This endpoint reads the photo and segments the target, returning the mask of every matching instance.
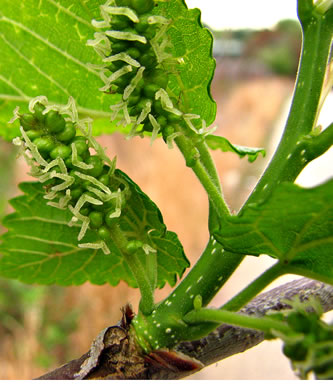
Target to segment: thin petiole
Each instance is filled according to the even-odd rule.
[[[259,317],[253,317],[224,310],[203,308],[205,309],[194,310],[190,312],[183,317],[184,321],[191,324],[196,324],[204,322],[216,322],[218,325],[223,323],[231,325],[254,329],[265,332],[270,332],[273,330],[279,331],[285,333],[291,330],[290,329],[289,326],[280,321],[274,320],[269,318]]]
[[[285,273],[285,271],[280,263],[276,263],[262,274],[244,289],[225,304],[220,308],[224,310],[236,311],[240,310],[243,306],[251,300],[273,281]]]

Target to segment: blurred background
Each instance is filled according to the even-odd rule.
[[[267,156],[251,164],[229,153],[213,152],[217,167],[221,176],[225,197],[232,210],[237,211],[252,189],[268,161],[279,139],[288,110],[295,79],[301,44],[301,33],[296,17],[296,1],[284,0],[269,2],[264,0],[231,2],[216,0],[188,0],[188,8],[199,7],[202,11],[202,21],[213,33],[215,41],[213,50],[217,65],[212,87],[212,94],[217,103],[216,133],[229,139],[232,143],[249,146],[266,148]],[[92,340],[101,329],[117,322],[120,317],[120,308],[128,301],[137,309],[138,297],[137,291],[129,288],[122,282],[116,289],[109,286],[93,286],[87,283],[79,287],[27,286],[16,281],[0,279],[0,379],[32,379],[80,355],[88,350]],[[117,155],[118,168],[124,170],[160,207],[168,229],[176,232],[183,244],[187,255],[193,265],[208,240],[207,221],[207,198],[195,177],[185,166],[182,156],[176,149],[169,150],[162,140],[156,140],[151,147],[149,139],[135,138],[127,142],[122,135],[100,136],[99,141],[106,147],[110,156]],[[279,342],[265,342],[255,348],[214,365],[191,377],[190,379],[296,379],[288,362],[283,356]],[[7,201],[18,194],[17,183],[29,179],[23,159],[16,159],[14,147],[0,140],[0,217],[11,211]],[[220,305],[243,287],[271,264],[272,260],[264,257],[256,258],[248,257],[220,294],[215,298],[213,305]],[[315,180],[324,180],[324,171],[328,176],[332,162],[332,153],[328,153],[319,167],[310,166],[299,180],[302,184],[309,185]],[[157,293],[157,298],[162,299],[170,291],[167,287]],[[286,282],[285,278],[275,283]]]

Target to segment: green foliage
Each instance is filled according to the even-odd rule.
[[[48,206],[43,198],[44,192],[43,186],[38,183],[21,183],[20,188],[26,194],[10,201],[16,212],[7,216],[3,223],[10,230],[2,238],[1,251],[3,255],[0,264],[0,274],[4,277],[18,279],[26,283],[70,285],[79,285],[88,280],[95,284],[109,283],[116,286],[121,279],[134,287],[136,283],[134,278],[116,245],[108,239],[111,254],[105,256],[102,251],[97,249],[81,248],[77,247],[77,236],[80,230],[80,226],[68,227],[71,217],[69,212]],[[171,285],[175,284],[177,274],[181,275],[189,264],[183,252],[182,247],[175,234],[166,230],[159,211],[154,203],[122,172],[116,171],[122,179],[127,181],[133,195],[128,203],[126,214],[121,219],[121,227],[126,233],[143,241],[149,230],[150,244],[157,248],[158,280],[158,287],[163,286],[166,281]],[[96,231],[88,230],[84,241],[88,242],[99,240]],[[145,255],[143,250],[139,257],[145,265]]]
[[[95,39],[88,42],[102,58],[104,64],[101,70],[101,78],[105,85],[100,89],[104,92],[119,96],[118,103],[110,107],[112,111],[112,120],[123,119],[117,123],[122,126],[131,125],[130,135],[142,134],[142,132],[152,132],[152,140],[160,133],[169,145],[182,129],[199,132],[212,122],[215,117],[216,105],[210,95],[209,88],[216,62],[211,58],[212,38],[207,30],[202,28],[197,10],[188,10],[184,3],[180,1],[156,2],[155,7],[150,3],[145,3],[145,9],[140,4],[140,13],[136,2],[126,3],[129,8],[113,8],[111,0],[101,7],[101,20],[93,21],[94,26],[101,31],[94,34]],[[144,13],[144,9],[150,10]]]
[[[215,61],[212,55],[212,48],[213,40],[209,31],[202,27],[200,19],[200,11],[197,9],[188,10],[183,1],[171,1],[169,2],[162,2],[157,10],[158,13],[172,20],[172,23],[168,31],[172,47],[172,56],[178,59],[178,64],[170,76],[169,87],[173,94],[179,98],[179,107],[186,112],[190,112],[198,115],[205,120],[208,126],[215,120],[216,104],[210,95],[210,85],[214,74],[215,66]]]
[[[8,232],[2,236],[0,267],[0,275],[29,283],[75,285],[85,282],[118,284],[121,279],[140,288],[142,297],[138,315],[133,322],[134,332],[144,351],[165,346],[170,348],[181,340],[194,339],[205,334],[251,299],[283,272],[296,273],[333,283],[332,245],[333,219],[332,197],[333,180],[308,190],[292,184],[305,166],[331,146],[331,126],[319,137],[317,120],[324,94],[323,87],[327,63],[331,52],[333,11],[330,3],[299,0],[298,9],[304,35],[304,47],[293,103],[283,137],[271,162],[238,216],[232,216],[223,198],[218,176],[208,148],[232,152],[253,162],[264,149],[235,146],[224,138],[210,135],[206,128],[215,120],[216,106],[209,92],[215,66],[211,53],[212,36],[201,24],[199,10],[188,10],[183,0],[158,1],[124,0],[109,1],[100,7],[100,1],[76,2],[68,0],[61,3],[28,1],[17,3],[4,0],[0,12],[0,49],[4,59],[0,62],[1,135],[8,140],[19,134],[15,141],[31,167],[31,174],[41,182],[20,184],[24,195],[11,200],[15,211],[3,220]],[[189,264],[176,234],[167,230],[158,208],[126,174],[117,169],[94,138],[90,120],[81,120],[78,114],[86,113],[101,119],[111,115],[112,124],[94,130],[94,134],[112,132],[117,124],[119,131],[133,135],[151,133],[153,139],[161,134],[170,147],[175,143],[206,191],[209,199],[211,236],[206,248],[191,272],[164,301],[154,304],[154,289],[168,283],[173,286]],[[295,361],[308,362],[311,353],[311,368],[318,375],[332,376],[326,366],[331,363],[332,349],[328,341],[332,334],[313,314],[299,311],[282,319],[281,333],[288,326],[298,336],[287,342],[285,353]],[[225,305],[223,310],[211,311],[205,307],[247,254],[259,255],[264,253],[278,259],[278,263],[260,276]],[[20,119],[21,136],[14,125],[4,125],[17,102],[25,103],[38,94],[29,104],[29,112],[22,114],[15,108],[13,119]],[[291,65],[285,63],[285,48],[275,47],[274,55],[263,54],[284,72]],[[59,329],[50,329],[45,341],[51,345],[63,336]],[[231,319],[237,325],[252,320],[235,316]],[[290,26],[285,23],[277,27],[289,34]],[[260,319],[253,319],[253,327],[261,330]],[[87,40],[97,53],[84,48]],[[266,321],[265,329],[274,328],[274,322]],[[306,375],[310,366],[301,366]],[[192,316],[192,323],[185,323]]]
[[[90,0],[84,3],[74,1],[56,2],[38,2],[34,0],[29,0],[22,2],[16,2],[4,0],[1,4],[0,17],[0,50],[1,54],[0,69],[0,135],[8,141],[19,135],[17,126],[8,125],[8,121],[14,109],[19,103],[25,110],[30,99],[38,94],[48,96],[51,102],[65,104],[70,96],[74,97],[77,102],[79,112],[98,118],[109,118],[109,105],[116,101],[113,95],[101,95],[98,89],[101,85],[98,71],[90,67],[89,63],[97,62],[97,56],[91,49],[82,50],[87,40],[95,33],[90,20],[98,16],[100,1],[96,0]],[[99,133],[108,122],[104,121],[96,121],[95,132]]]
[[[292,308],[277,314],[273,314],[265,316],[279,321],[284,324],[288,325],[289,329],[285,332],[280,331],[274,331],[271,333],[284,341],[283,350],[284,354],[291,360],[293,368],[301,379],[307,379],[312,372],[316,379],[333,379],[333,324],[329,325],[321,319],[322,311],[320,303],[314,299],[310,299],[309,302],[301,302],[296,299],[293,301],[286,301]]]
[[[253,148],[236,145],[230,143],[226,138],[219,136],[212,135],[208,135],[205,139],[209,148],[213,150],[220,150],[224,152],[232,152],[236,154],[241,158],[247,156],[249,162],[254,162],[260,154],[265,158],[266,153],[263,148]]]
[[[216,237],[222,242],[225,247],[232,251],[254,255],[267,254],[278,259],[285,266],[286,272],[290,272],[308,275],[333,284],[333,264],[332,260],[333,240],[333,205],[331,201],[333,190],[333,179],[317,187],[306,189],[290,183],[283,183],[276,187],[271,196],[263,203],[249,205],[240,215],[227,218],[222,225],[220,232],[216,233]]]

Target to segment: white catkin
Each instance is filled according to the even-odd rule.
[[[143,36],[129,32],[125,32],[112,30],[108,30],[104,33],[109,37],[121,40],[136,41],[145,44],[147,43],[147,39]],[[111,48],[112,50],[112,46],[111,44]]]
[[[105,84],[104,87],[99,88],[100,91],[106,91],[110,89],[112,83],[125,74],[131,72],[133,69],[131,65],[126,65],[121,68],[115,72],[112,73],[111,76],[106,76],[107,71],[109,70],[105,69],[100,72],[100,76],[102,80]]]
[[[132,79],[129,85],[124,89],[123,98],[126,101],[135,89],[142,78],[143,73],[145,69],[145,67],[140,67],[137,72],[135,76]]]
[[[104,5],[106,6],[102,6],[104,11],[110,15],[122,15],[126,16],[132,21],[135,23],[137,23],[139,22],[139,18],[138,17],[134,11],[127,7],[114,7],[108,6]],[[111,20],[112,22],[112,17]]]
[[[78,247],[85,249],[85,248],[92,249],[97,249],[95,250],[101,249],[105,255],[107,255],[111,253],[110,250],[104,241],[99,241],[95,243],[82,243],[78,244]]]
[[[129,55],[126,53],[117,53],[119,54],[112,55],[103,59],[103,62],[112,62],[120,60],[121,61],[125,62],[130,65],[136,67],[140,67],[140,63],[134,59]]]
[[[149,120],[153,127],[153,129],[151,139],[151,145],[156,138],[157,138],[159,130],[161,129],[160,125],[156,120],[153,115],[149,114],[148,116]]]

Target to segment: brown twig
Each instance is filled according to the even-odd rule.
[[[120,323],[116,326],[107,328],[98,335],[89,351],[78,359],[72,361],[36,379],[179,379],[189,375],[211,364],[253,347],[264,340],[264,333],[252,330],[228,325],[222,325],[205,337],[199,340],[188,342],[183,342],[177,345],[174,350],[163,350],[155,351],[148,355],[143,355],[134,342],[129,331],[129,325],[132,315],[128,307]],[[333,286],[304,278],[285,284],[260,295],[254,299],[240,311],[248,315],[261,316],[268,311],[279,311],[289,306],[285,301],[297,295],[302,300],[307,300],[311,296],[318,298],[322,305],[325,312],[333,310]]]

